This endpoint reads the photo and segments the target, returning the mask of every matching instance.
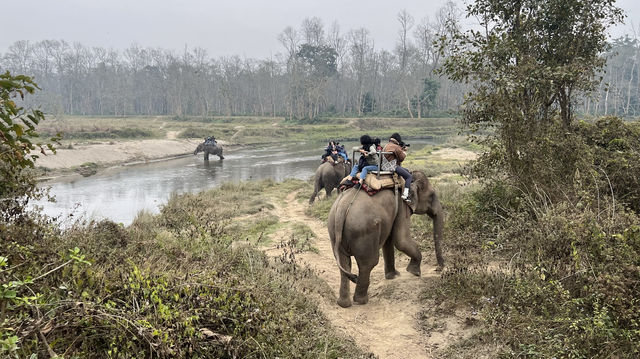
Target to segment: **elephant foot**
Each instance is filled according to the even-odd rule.
[[[420,276],[421,274],[420,264],[418,263],[414,263],[412,262],[414,261],[410,262],[406,269],[408,272],[413,274],[417,276]]]
[[[338,299],[337,303],[340,307],[344,308],[348,308],[348,307],[352,306],[352,303],[350,299],[348,298],[341,298],[339,299]]]
[[[435,269],[436,272],[442,272],[444,269],[444,265],[438,265]]]
[[[353,299],[354,301],[355,302],[359,304],[367,304],[368,302],[368,295],[358,296],[360,295],[355,294]]]
[[[395,278],[399,276],[400,274],[397,270],[393,270],[395,271],[392,271],[385,273],[385,278],[390,280]]]

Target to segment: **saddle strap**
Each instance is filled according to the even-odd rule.
[[[395,202],[394,211],[394,216],[393,218],[395,219],[398,213],[399,206],[398,201],[398,197],[399,187],[400,185],[397,180],[397,175],[398,174],[394,173],[394,204]]]

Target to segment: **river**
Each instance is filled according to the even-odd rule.
[[[193,193],[212,188],[226,182],[235,182],[270,178],[279,181],[291,178],[306,180],[312,177],[320,162],[320,156],[323,152],[324,143],[302,144],[289,144],[283,145],[272,145],[250,146],[230,151],[225,151],[225,159],[221,162],[217,156],[210,156],[210,162],[204,162],[202,154],[170,160],[138,165],[124,166],[104,170],[93,176],[84,178],[41,183],[40,187],[49,187],[51,195],[55,197],[55,202],[39,201],[35,203],[47,216],[58,217],[61,224],[68,224],[80,218],[89,219],[107,219],[128,225],[132,222],[140,211],[157,212],[173,193]],[[425,145],[434,142],[423,140],[412,141],[411,150],[417,150]],[[347,146],[358,145],[355,142]]]

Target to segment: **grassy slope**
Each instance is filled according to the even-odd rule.
[[[218,138],[232,144],[245,144],[290,141],[323,141],[331,139],[357,140],[363,132],[385,139],[393,132],[399,132],[408,138],[442,138],[456,132],[455,120],[450,118],[408,119],[384,118],[364,118],[360,119],[344,118],[335,118],[324,120],[320,123],[305,124],[286,121],[282,118],[226,117],[201,117],[179,118],[164,116],[153,117],[102,118],[98,117],[67,117],[45,121],[40,130],[45,136],[61,132],[66,140],[72,141],[87,140],[105,140],[143,138],[165,138],[168,131],[178,132],[178,137],[189,138],[201,138],[213,134]]]
[[[3,251],[12,270],[0,274],[3,283],[8,277],[25,278],[67,261],[71,255],[90,261],[91,266],[75,260],[34,283],[20,287],[17,297],[26,298],[33,290],[41,298],[27,303],[11,302],[0,340],[16,336],[20,338],[17,355],[27,358],[31,352],[46,355],[47,346],[31,335],[35,324],[44,328],[50,351],[70,357],[233,357],[302,357],[307,358],[368,357],[349,341],[338,336],[313,304],[296,289],[313,281],[314,275],[300,268],[285,256],[271,261],[261,252],[244,245],[231,245],[257,237],[275,223],[269,220],[259,226],[252,219],[271,207],[272,198],[281,198],[292,189],[308,186],[305,182],[297,181],[281,183],[264,181],[256,183],[228,184],[206,193],[173,197],[156,217],[142,212],[132,225],[126,228],[107,221],[75,227],[63,233],[37,225],[38,231],[26,225],[9,227],[11,233],[8,250]],[[75,247],[80,250],[74,254],[68,250]]]

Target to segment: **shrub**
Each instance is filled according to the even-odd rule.
[[[480,309],[493,339],[505,345],[506,356],[563,357],[606,357],[614,353],[618,357],[636,358],[640,352],[640,316],[637,312],[637,284],[640,279],[640,215],[614,203],[613,199],[593,191],[583,191],[573,199],[553,202],[537,201],[509,188],[495,185],[468,194],[448,211],[451,215],[447,224],[447,254],[454,258],[448,261],[450,266],[429,295],[448,306],[467,305]]]

